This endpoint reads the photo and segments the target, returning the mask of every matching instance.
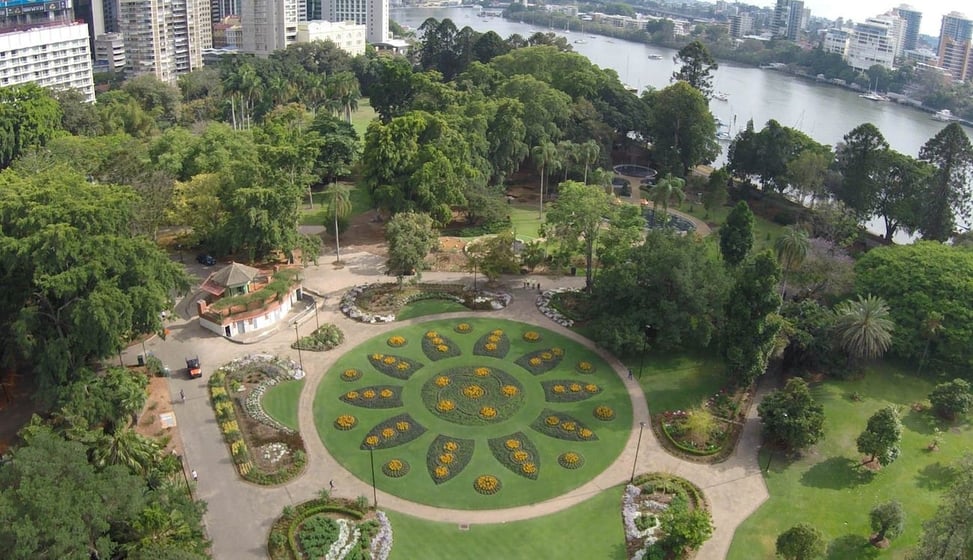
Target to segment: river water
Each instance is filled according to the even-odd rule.
[[[729,126],[734,135],[752,119],[757,131],[770,119],[804,132],[819,142],[833,146],[858,125],[869,122],[878,127],[892,148],[902,153],[917,157],[922,145],[947,124],[932,119],[929,113],[890,102],[876,102],[863,99],[854,91],[823,84],[774,71],[721,62],[713,75],[714,89],[725,93],[728,101],[711,100],[710,108],[714,115]],[[550,30],[494,17],[479,17],[477,8],[405,8],[391,10],[392,19],[401,25],[417,29],[427,18],[452,19],[457,28],[468,26],[480,32],[494,31],[504,38],[516,33],[526,37],[537,31],[552,31],[567,38],[576,52],[584,55],[600,67],[614,69],[622,82],[641,91],[646,87],[665,88],[677,66],[673,61],[674,50],[574,31]],[[881,234],[884,227],[880,220],[868,223],[868,228]],[[722,155],[714,164],[722,166],[726,158]],[[662,59],[649,59],[650,54],[661,55]],[[964,127],[969,135],[973,135],[971,129]]]

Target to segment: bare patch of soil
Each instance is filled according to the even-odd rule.
[[[371,210],[352,218],[348,228],[340,234],[339,240],[343,251],[347,250],[356,251],[362,251],[382,256],[387,256],[387,247],[384,230],[384,220],[379,221],[379,212]],[[324,240],[323,254],[334,254],[334,240],[332,236],[326,233],[321,235]]]
[[[165,450],[181,456],[184,453],[179,429],[165,428],[162,424],[161,416],[165,413],[172,413],[174,404],[173,399],[170,393],[167,379],[162,377],[149,377],[149,383],[147,388],[148,396],[145,406],[139,416],[139,421],[134,430],[139,434],[154,439],[165,437],[169,438]]]
[[[22,375],[8,370],[0,378],[0,455],[3,455],[16,442],[17,434],[29,421],[33,414],[43,412],[42,408],[32,397],[36,389],[32,376]]]

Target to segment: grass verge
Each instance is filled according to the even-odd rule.
[[[298,430],[298,405],[301,392],[306,382],[302,379],[282,382],[268,390],[262,397],[261,404],[266,413],[292,430]]]

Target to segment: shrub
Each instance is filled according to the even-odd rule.
[[[325,351],[330,350],[338,346],[344,342],[344,335],[340,328],[333,324],[325,324],[307,336],[303,337],[298,341],[291,344],[291,348],[310,351]]]
[[[966,414],[973,406],[973,394],[970,383],[958,378],[951,381],[938,384],[929,395],[930,402],[937,414],[952,421],[959,414]]]
[[[777,554],[787,560],[808,560],[822,556],[825,551],[825,543],[822,533],[812,526],[804,522],[794,526],[778,536],[776,543],[776,550]]]

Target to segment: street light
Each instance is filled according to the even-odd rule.
[[[636,469],[640,447],[640,443],[642,438],[644,428],[646,423],[644,421],[640,421],[640,428],[635,455],[633,462],[632,471],[630,479],[630,484],[634,482],[634,477]]]
[[[296,339],[296,347],[298,352],[301,369],[302,372],[305,371],[304,368],[303,360],[300,346],[299,327],[298,323],[295,322],[294,324]]]
[[[318,314],[318,303],[317,299],[314,299],[314,309],[315,313],[316,329],[319,330],[320,326]]]
[[[377,509],[377,494],[375,473],[374,452],[374,447],[369,447],[371,470],[371,479],[373,491],[373,500],[374,508]]]

